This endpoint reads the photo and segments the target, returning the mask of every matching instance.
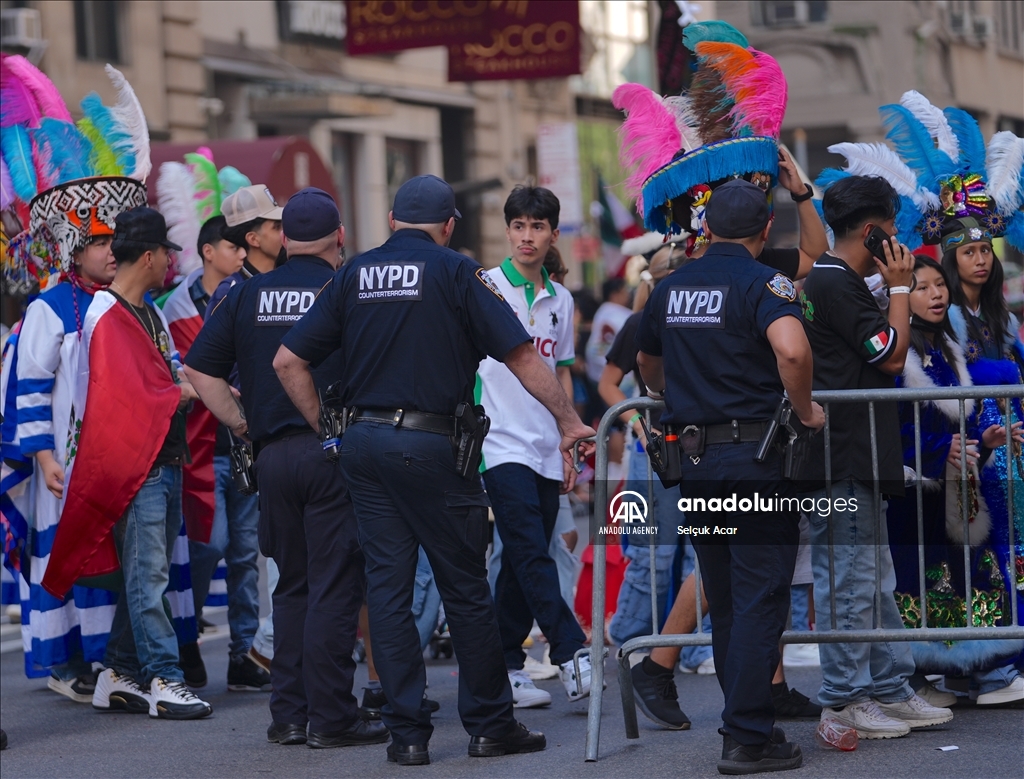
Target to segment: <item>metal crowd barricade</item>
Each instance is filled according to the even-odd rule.
[[[867,630],[836,631],[835,575],[833,554],[829,562],[831,624],[828,630],[785,631],[780,643],[833,643],[890,641],[944,641],[998,639],[1024,639],[1015,589],[1010,582],[1011,624],[998,627],[971,627],[937,628],[928,626],[923,535],[922,479],[916,479],[919,584],[922,602],[920,628],[882,629],[879,624],[882,590],[880,577],[875,575],[875,628]],[[827,492],[831,500],[831,468],[830,407],[853,402],[869,404],[869,434],[872,446],[873,497],[877,509],[882,499],[880,491],[875,402],[914,402],[915,472],[921,473],[920,402],[928,400],[959,400],[959,424],[961,441],[967,442],[965,401],[974,399],[979,405],[983,398],[1020,398],[1024,393],[1019,385],[914,389],[854,390],[815,392],[812,397],[823,406],[826,420],[823,430]],[[652,634],[628,640],[618,651],[619,681],[627,739],[640,738],[630,670],[630,654],[639,650],[662,646],[684,647],[711,644],[711,635],[703,631],[702,588],[699,562],[694,562],[697,634],[659,635],[658,620],[655,554],[650,554],[652,614]],[[591,657],[592,679],[588,716],[585,761],[598,761],[604,679],[606,604],[606,545],[593,544],[593,597]],[[607,437],[612,424],[625,411],[636,409],[651,418],[651,412],[663,410],[664,403],[648,398],[631,398],[616,404],[605,413],[597,432],[594,512],[606,522],[609,503]],[[963,455],[960,461],[960,483],[964,541],[966,626],[973,622],[970,552],[968,481],[967,462]],[[1008,539],[1012,557],[1015,544],[1013,514],[1013,458],[1007,458]],[[1012,418],[1010,401],[1006,403],[1003,423],[1009,431]],[[828,517],[830,551],[833,546],[832,514]],[[881,512],[876,510],[876,538],[880,535]],[[654,478],[648,462],[648,496]],[[880,546],[876,544],[876,575],[880,566]],[[652,548],[657,539],[651,536]]]

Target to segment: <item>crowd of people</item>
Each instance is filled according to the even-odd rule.
[[[625,111],[623,157],[648,230],[638,288],[617,277],[604,282],[601,301],[563,286],[558,197],[541,186],[517,185],[504,202],[508,257],[488,270],[448,246],[459,213],[451,186],[435,176],[412,177],[395,194],[386,244],[348,259],[338,204],[321,189],[301,189],[280,208],[268,188],[216,163],[207,148],[161,166],[157,209],[147,206],[148,135],[130,85],[111,68],[120,103],[103,115],[98,98],[82,102],[90,126],[74,125],[64,104],[4,119],[49,152],[26,168],[3,156],[14,186],[3,206],[11,260],[33,270],[41,287],[3,347],[4,564],[17,578],[27,673],[74,702],[169,720],[204,719],[214,708],[198,694],[209,683],[198,639],[218,563],[226,570],[229,691],[269,693],[270,743],[326,748],[388,743],[387,761],[427,765],[436,703],[427,697],[424,649],[449,640],[459,663],[459,712],[473,758],[544,750],[546,737],[517,721],[515,711],[554,704],[538,681],[558,678],[569,703],[589,696],[592,676],[583,604],[574,507],[587,502],[572,447],[589,456],[594,429],[607,408],[632,396],[665,400],[662,414],[625,412],[606,442],[622,490],[646,496],[659,533],[653,545],[625,542],[626,568],[608,635],[619,646],[636,636],[698,631],[698,604],[713,647],[656,648],[631,668],[637,706],[662,728],[687,730],[674,672],[717,674],[724,696],[722,774],[799,768],[803,755],[775,722],[817,718],[822,741],[848,751],[861,739],[893,738],[952,720],[958,679],[979,707],[1024,702],[1024,641],[856,642],[780,646],[783,630],[852,630],[1007,625],[1024,589],[1024,413],[1020,397],[987,399],[949,400],[836,404],[829,418],[830,456],[823,449],[824,413],[810,391],[1024,385],[1024,344],[1005,299],[996,237],[1024,247],[1024,189],[998,146],[1024,142],[1000,132],[986,148],[971,117],[907,93],[899,130],[938,138],[929,166],[943,176],[923,185],[904,145],[877,161],[851,143],[836,147],[851,163],[819,178],[821,219],[809,184],[778,140],[786,98],[777,64],[718,23],[685,28],[701,74],[729,68],[730,57],[761,73],[754,106],[694,122],[701,88],[751,100],[749,85],[696,78],[684,110],[636,84],[619,88],[615,103]],[[709,502],[756,492],[797,499],[807,510],[680,512],[679,498]],[[785,472],[785,442],[753,455],[785,395],[808,450]],[[779,192],[798,203],[799,247],[766,249]],[[815,700],[787,685],[784,665],[820,665],[823,681]],[[91,144],[88,168],[53,150],[76,131]],[[735,537],[718,540],[679,531],[706,523],[734,525]],[[370,679],[359,701],[353,691],[358,641]],[[273,609],[260,623],[260,553]],[[651,451],[678,446],[674,475]],[[547,647],[540,661],[523,650],[540,635]],[[923,242],[939,246],[938,259],[907,248]],[[25,66],[4,69],[5,88]]]

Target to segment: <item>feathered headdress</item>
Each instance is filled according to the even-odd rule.
[[[134,92],[121,73],[108,64],[105,69],[118,91],[118,103],[108,108],[95,93],[86,96],[81,104],[84,117],[75,124],[55,85],[22,56],[1,55],[0,60],[0,208],[12,211],[27,230],[14,238],[3,271],[6,288],[25,292],[37,281],[44,290],[71,267],[73,253],[94,236],[112,234],[117,213],[146,203],[144,181],[149,171],[149,136],[145,118]]]
[[[898,193],[902,203],[895,222],[899,240],[913,249],[923,243],[941,243],[943,251],[959,244],[1004,236],[1013,245],[1024,250],[1024,140],[1007,131],[995,133],[986,146],[976,120],[960,108],[950,107],[941,111],[917,91],[907,91],[898,104],[879,108],[893,150],[884,144],[842,143],[828,149],[847,158],[847,168],[825,170],[817,182],[822,189],[849,175],[873,175],[886,179]]]
[[[185,162],[166,162],[161,165],[157,185],[158,207],[168,224],[168,239],[184,248],[172,258],[171,272],[175,278],[183,278],[202,265],[197,244],[201,227],[210,219],[220,215],[222,200],[242,187],[251,185],[250,179],[233,167],[227,166],[217,171],[212,152],[208,147],[200,147],[196,152],[185,154]]]
[[[778,173],[778,140],[787,100],[787,85],[779,64],[768,55],[750,48],[744,35],[725,22],[713,21],[688,25],[684,31],[684,43],[696,56],[696,67],[689,90],[684,96],[663,98],[639,84],[621,85],[613,95],[613,104],[628,114],[620,132],[622,143],[621,161],[632,173],[627,182],[648,229],[663,233],[689,231],[701,242],[703,209],[714,186],[725,180],[742,176],[770,192]],[[680,222],[677,213],[690,216]]]

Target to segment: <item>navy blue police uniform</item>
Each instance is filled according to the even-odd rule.
[[[241,400],[256,455],[256,471],[259,490],[259,542],[261,551],[277,563],[281,577],[274,593],[274,654],[271,665],[272,692],[270,706],[274,727],[308,725],[310,746],[346,746],[346,734],[359,725],[357,702],[352,693],[355,665],[352,655],[364,589],[363,564],[350,497],[341,469],[325,459],[318,437],[289,399],[274,370],[273,361],[283,338],[312,306],[315,298],[334,277],[335,269],[323,258],[297,255],[271,272],[259,274],[230,288],[220,304],[210,312],[186,359],[186,366],[215,377],[229,379],[236,364]],[[326,356],[313,372],[314,383],[321,391],[344,376],[343,354],[337,352]],[[288,203],[301,207],[301,192]],[[386,731],[377,723],[380,741],[386,739]]]
[[[477,367],[486,354],[500,361],[512,350],[531,339],[479,264],[453,250],[437,245],[427,232],[401,228],[381,246],[357,257],[342,268],[302,321],[283,340],[284,347],[315,366],[340,347],[346,367],[342,397],[351,419],[341,441],[340,462],[352,491],[367,575],[367,596],[375,662],[387,700],[381,714],[396,747],[426,746],[433,729],[423,699],[426,677],[412,606],[418,547],[424,548],[440,590],[459,667],[459,714],[469,735],[491,740],[506,738],[517,728],[491,594],[486,580],[485,551],[488,541],[488,500],[477,475],[464,479],[455,468],[453,413],[460,402],[472,403]]]
[[[766,330],[780,317],[801,315],[791,279],[756,261],[742,244],[713,242],[701,258],[678,269],[655,288],[643,312],[635,343],[643,353],[664,358],[666,410],[661,421],[681,433],[688,425],[704,429],[705,443],[703,453],[682,456],[681,509],[687,513],[680,527],[697,531],[691,536],[698,558],[711,613],[714,659],[725,700],[723,727],[740,745],[760,745],[771,739],[774,717],[770,683],[779,659],[778,643],[790,609],[790,588],[799,537],[797,511],[761,511],[763,505],[751,505],[756,493],[760,501],[796,496],[792,482],[784,480],[782,456],[774,447],[762,464],[753,462],[759,439],[782,399],[784,389]],[[720,511],[701,511],[697,500],[722,502]]]

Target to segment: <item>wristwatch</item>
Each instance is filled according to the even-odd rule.
[[[813,197],[814,193],[812,186],[805,183],[806,190],[803,194],[797,195],[790,192],[791,199],[797,203],[805,202]]]

